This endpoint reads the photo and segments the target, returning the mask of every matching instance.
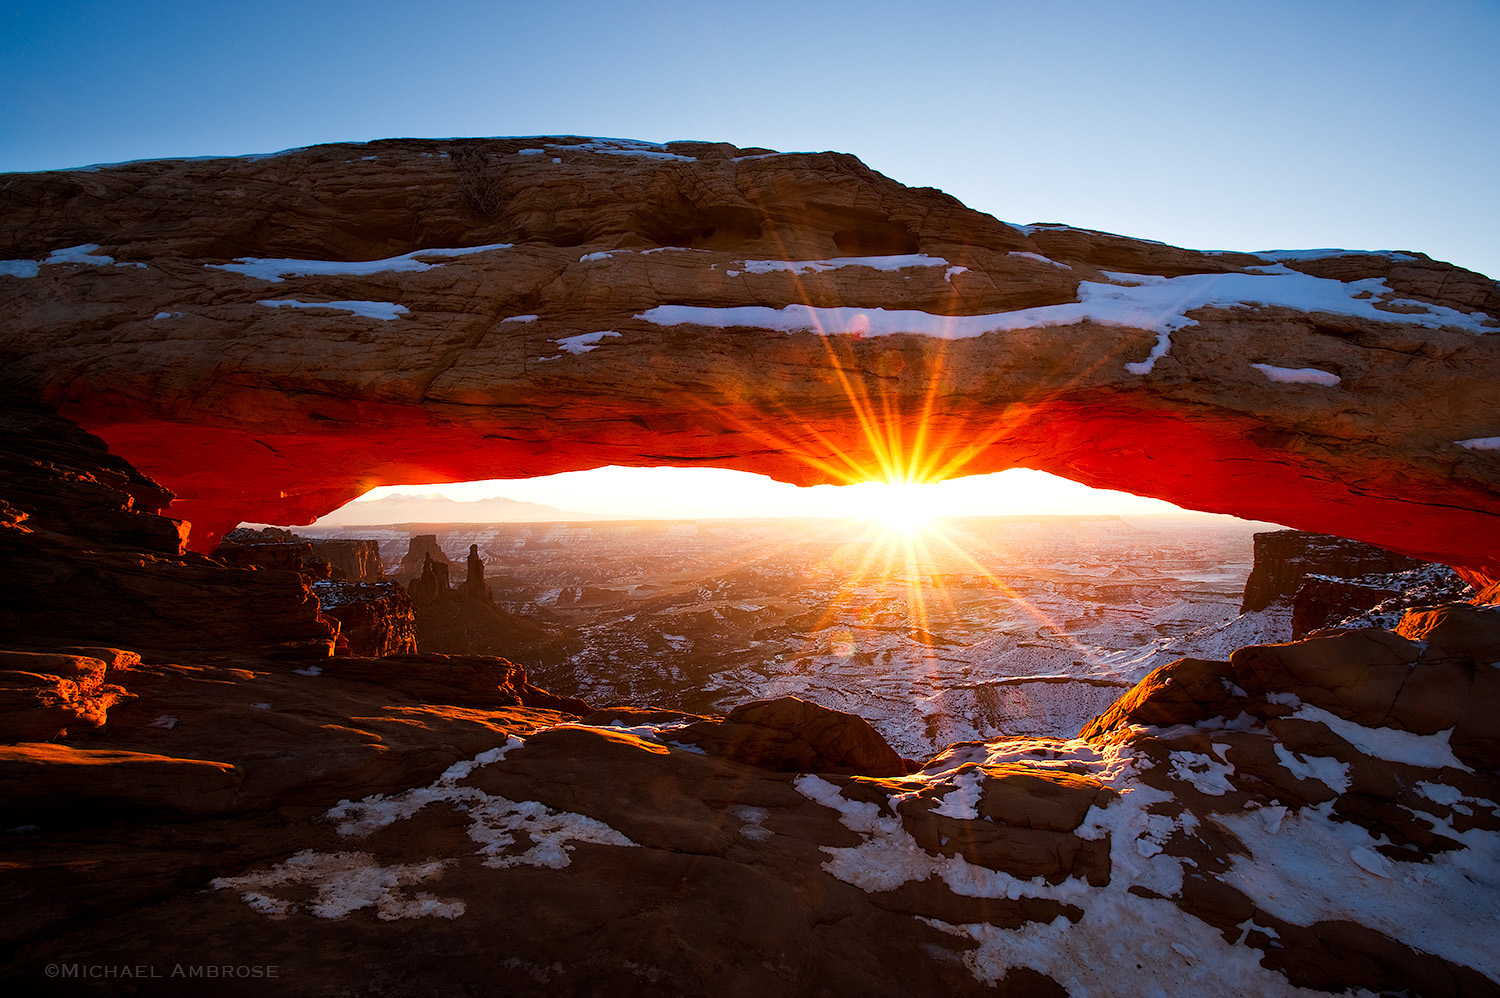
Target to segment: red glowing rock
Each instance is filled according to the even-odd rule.
[[[839,154],[784,154],[686,142],[663,149],[569,138],[322,146],[262,159],[163,162],[5,178],[0,244],[0,291],[9,317],[0,344],[12,385],[59,408],[177,496],[170,513],[193,523],[188,545],[205,551],[240,520],[305,523],[377,485],[529,476],[615,464],[735,467],[802,484],[907,474],[938,479],[1025,466],[1180,504],[1354,538],[1464,568],[1475,580],[1500,578],[1500,378],[1500,288],[1490,279],[1411,253],[1208,254],[1058,226],[1010,227],[930,189],[908,189]]]

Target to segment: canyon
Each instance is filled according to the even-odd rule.
[[[290,993],[1103,995],[1500,994],[1500,639],[1495,336],[1500,293],[1493,281],[1410,252],[1209,253],[1060,226],[1008,226],[933,191],[908,189],[841,155],[559,137],[325,146],[239,160],[165,161],[1,178],[0,557],[4,931],[0,975],[26,991],[189,993],[262,993],[271,975]],[[355,653],[303,556],[270,568],[209,555],[240,522],[304,523],[377,484],[531,475],[608,463],[724,465],[800,482],[958,475],[1022,464],[1203,508],[1331,533],[1457,568],[1477,591],[1264,643],[1155,661],[1071,732],[977,731],[949,743],[894,745],[858,713],[784,693],[742,703],[603,703],[546,688],[522,654]],[[367,563],[368,546],[343,546],[337,583]]]

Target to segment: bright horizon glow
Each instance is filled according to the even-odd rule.
[[[381,486],[363,495],[355,504],[393,496],[436,495],[459,503],[499,497],[554,507],[565,512],[596,514],[624,518],[705,519],[711,518],[836,517],[915,523],[937,518],[994,515],[1198,515],[1164,501],[1120,492],[1092,489],[1066,479],[1023,468],[926,484],[873,482],[799,487],[751,473],[713,468],[629,468],[614,466],[535,478],[428,485]]]
[[[924,483],[904,482],[868,482],[869,487],[859,497],[859,502],[851,508],[851,514],[860,518],[878,521],[893,532],[908,533],[921,529],[933,519],[933,499]],[[855,494],[847,489],[845,494],[852,498]]]

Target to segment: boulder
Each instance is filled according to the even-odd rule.
[[[674,732],[673,741],[696,746],[713,755],[777,772],[814,772],[879,776],[903,775],[913,767],[899,756],[869,723],[859,716],[816,705],[792,695],[769,700],[760,700],[737,706],[722,720],[696,722]]]

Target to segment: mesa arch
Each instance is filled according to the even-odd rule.
[[[605,465],[719,465],[806,485],[889,473],[947,477],[1025,466],[1202,509],[1336,533],[1458,566],[1479,581],[1500,575],[1500,285],[1417,253],[1205,253],[1064,226],[1009,226],[933,190],[905,188],[842,154],[780,154],[705,143],[650,144],[566,137],[328,145],[257,158],[150,162],[0,178],[1,359],[6,387],[53,405],[179,496],[169,513],[192,523],[188,546],[204,551],[240,520],[304,523],[377,485],[530,476]]]

